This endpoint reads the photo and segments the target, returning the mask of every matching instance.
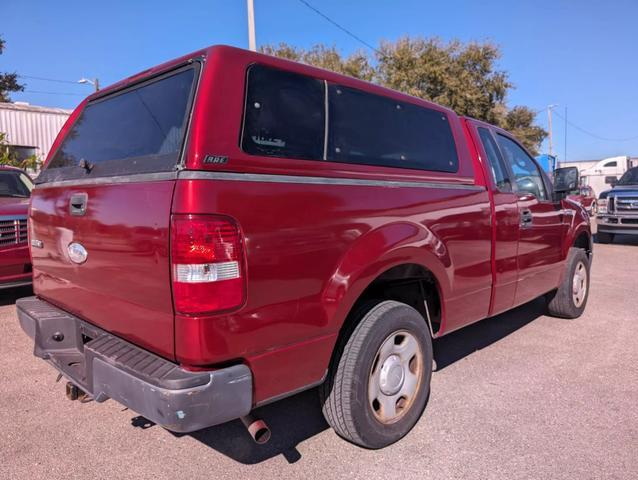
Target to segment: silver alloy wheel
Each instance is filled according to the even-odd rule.
[[[423,366],[423,355],[421,346],[415,336],[405,330],[399,330],[389,335],[383,342],[378,350],[370,372],[368,384],[368,395],[369,403],[376,418],[382,423],[393,423],[405,414],[410,408],[420,388]]]
[[[572,286],[572,296],[574,304],[578,309],[582,305],[585,299],[587,292],[587,271],[586,267],[582,261],[576,265],[573,277]]]

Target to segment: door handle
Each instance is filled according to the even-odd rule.
[[[529,210],[522,210],[520,214],[520,226],[525,228],[531,226],[533,222],[533,216],[531,211]]]
[[[86,212],[86,208],[88,199],[88,195],[85,193],[77,193],[72,195],[71,195],[69,207],[71,215],[78,216],[83,216]]]

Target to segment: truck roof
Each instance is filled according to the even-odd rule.
[[[318,78],[375,93],[400,100],[431,107],[451,113],[456,113],[451,109],[441,105],[363,80],[324,69],[277,57],[226,45],[213,45],[155,66],[137,73],[106,87],[86,98],[89,101],[104,96],[133,84],[142,79],[161,73],[198,58],[206,58],[207,62],[211,62],[215,56],[222,62],[242,62],[248,65],[262,61],[270,65],[279,67],[286,70]]]

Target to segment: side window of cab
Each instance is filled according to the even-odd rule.
[[[501,134],[497,134],[497,140],[503,156],[514,176],[514,181],[517,192],[532,194],[539,200],[549,200],[548,195],[541,171],[536,163],[525,150],[514,141],[506,136]]]
[[[503,192],[512,192],[512,187],[508,172],[501,154],[495,140],[489,130],[484,127],[478,127],[478,132],[487,157],[488,164],[497,189]]]

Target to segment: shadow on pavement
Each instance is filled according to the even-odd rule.
[[[194,438],[217,451],[243,464],[256,464],[282,454],[290,464],[302,458],[296,446],[306,440],[329,428],[322,415],[316,387],[291,397],[260,408],[255,411],[255,416],[263,419],[270,427],[272,434],[271,440],[266,445],[258,445],[253,442],[242,423],[238,420],[189,434]],[[543,299],[538,299],[509,312],[474,324],[435,341],[434,346],[434,354],[439,370],[478,350],[487,347],[526,325],[545,313],[545,303]],[[153,427],[154,423],[142,417],[132,418],[132,426],[144,429]],[[184,436],[180,434],[173,434],[177,437]]]
[[[254,442],[241,422],[237,420],[189,434],[197,440],[242,464],[256,464],[281,454],[291,464],[301,459],[301,455],[296,448],[299,443],[318,434],[328,428],[320,408],[317,389],[312,389],[255,410],[253,415],[264,420],[270,428],[272,433],[271,440],[264,445],[259,445]],[[133,427],[147,429],[156,425],[141,415],[130,420]],[[177,437],[181,437],[186,434],[172,434]]]
[[[500,340],[528,324],[546,313],[546,301],[541,297],[505,313],[475,323],[435,340],[433,344],[434,350],[434,358],[436,362],[436,371],[439,371],[463,358]]]
[[[23,297],[31,296],[33,295],[33,291],[31,286],[12,288],[4,290],[0,290],[0,306],[4,306],[8,305],[15,304],[16,300]]]

